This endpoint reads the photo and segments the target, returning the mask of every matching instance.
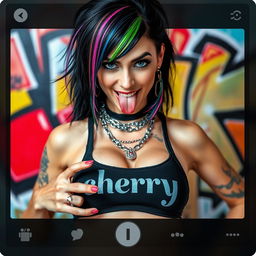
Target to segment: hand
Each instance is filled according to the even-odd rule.
[[[81,170],[88,168],[92,165],[93,161],[85,161],[74,164],[69,167],[63,172],[57,176],[57,178],[38,190],[35,194],[35,210],[47,209],[48,211],[59,212],[67,213],[79,216],[89,216],[97,213],[99,211],[95,208],[90,208],[84,209],[78,207],[83,204],[84,200],[83,197],[77,195],[73,195],[73,193],[96,193],[98,190],[97,186],[84,184],[80,183],[71,183],[71,180],[75,173],[79,172]],[[69,203],[68,198],[71,194],[72,202]]]

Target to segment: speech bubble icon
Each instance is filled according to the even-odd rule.
[[[73,230],[72,229],[71,235],[73,239],[72,241],[78,240],[82,238],[83,234],[83,230],[78,228],[79,229]]]

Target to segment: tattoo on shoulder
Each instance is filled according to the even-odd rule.
[[[48,184],[48,176],[47,169],[49,161],[48,158],[47,154],[47,150],[45,146],[43,153],[40,165],[40,170],[37,180],[38,184],[39,182],[39,187],[41,187],[47,184]]]
[[[163,142],[163,139],[161,138],[157,135],[156,134],[152,134],[152,137],[156,139],[161,142]]]
[[[220,192],[223,196],[233,198],[240,198],[244,196],[244,192],[240,185],[241,185],[242,181],[242,179],[240,175],[237,172],[233,171],[231,167],[229,166],[225,168],[222,167],[222,170],[224,174],[228,177],[229,177],[229,182],[226,184],[218,185],[214,187],[217,189],[228,189],[229,191],[225,193],[221,192]],[[237,188],[233,188],[236,186],[238,186]]]

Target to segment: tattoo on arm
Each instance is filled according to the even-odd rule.
[[[232,170],[230,169],[226,169],[222,168],[222,170],[226,175],[227,176],[230,178],[230,182],[225,185],[220,185],[215,187],[219,189],[225,188],[228,189],[233,188],[231,187],[235,184],[239,185],[241,182],[241,177],[238,175],[236,175],[232,174]]]
[[[231,193],[221,193],[223,196],[233,198],[240,198],[244,197],[244,191],[240,189],[238,190],[240,191],[233,191],[232,189]]]
[[[47,150],[45,146],[43,153],[40,165],[40,170],[37,180],[38,184],[39,182],[39,187],[41,187],[47,184],[48,184],[48,175],[47,170],[49,159],[48,161]]]
[[[163,139],[158,136],[159,135],[153,134],[152,133],[152,137],[153,137],[158,140],[158,141],[163,142]]]
[[[240,175],[232,170],[230,166],[227,168],[222,168],[222,170],[225,174],[228,178],[229,176],[230,181],[226,184],[214,186],[217,189],[230,189],[231,191],[230,193],[226,193],[220,192],[223,196],[233,198],[240,198],[244,196],[244,192],[240,187],[237,192],[234,188],[235,185],[240,185],[242,181],[242,179]]]

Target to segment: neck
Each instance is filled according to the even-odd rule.
[[[116,113],[110,110],[106,104],[105,103],[105,108],[108,115],[113,118],[117,120],[124,121],[126,121],[135,120],[143,117],[146,116],[147,112],[146,113],[147,106],[146,106],[139,111],[139,112],[132,114],[124,114]]]

